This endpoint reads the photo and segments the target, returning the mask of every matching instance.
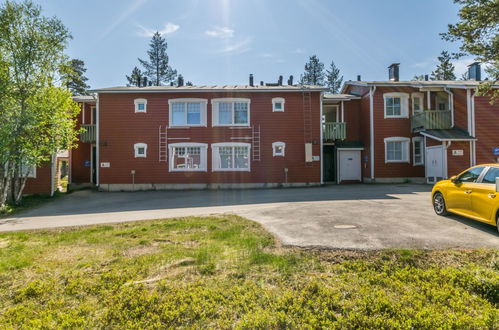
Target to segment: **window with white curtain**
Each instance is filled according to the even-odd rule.
[[[215,171],[250,171],[250,151],[251,145],[248,143],[216,143],[212,145],[212,163],[213,161],[212,170]]]
[[[409,162],[409,148],[410,138],[400,137],[390,137],[385,139],[385,163],[402,163]]]
[[[408,93],[383,93],[384,101],[384,114],[385,118],[408,118],[409,114],[408,107]]]

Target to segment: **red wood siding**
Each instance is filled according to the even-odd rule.
[[[91,162],[91,147],[90,143],[82,143],[78,141],[77,144],[77,148],[71,150],[71,183],[90,183],[91,166],[85,166],[86,161]]]
[[[50,163],[47,163],[36,169],[36,178],[28,178],[26,184],[25,188],[23,192],[25,194],[51,194],[51,168]]]
[[[353,100],[344,102],[344,120],[347,124],[347,139],[345,140],[352,141],[360,141],[361,137],[360,130],[360,120],[359,120],[361,112],[361,100]]]
[[[100,162],[110,162],[110,168],[100,168],[100,184],[132,184],[131,170],[136,170],[135,183],[162,183],[167,184],[200,183],[279,183],[285,181],[284,168],[288,168],[288,182],[320,182],[320,162],[316,161],[306,167],[305,158],[303,112],[303,100],[301,92],[215,93],[195,93],[99,94],[100,113]],[[211,98],[234,97],[251,99],[250,108],[250,122],[252,126],[260,126],[261,136],[261,161],[251,161],[251,172],[212,172],[211,144],[219,142],[248,142],[252,141],[233,139],[239,137],[251,137],[251,128],[232,129],[227,127],[212,127],[212,113]],[[175,128],[168,128],[168,138],[190,138],[186,140],[170,140],[169,143],[183,142],[209,143],[207,153],[208,172],[169,172],[167,163],[159,161],[159,143],[158,130],[160,125],[164,126],[168,124],[168,100],[175,98],[203,98],[208,100],[207,109],[207,127]],[[320,156],[320,92],[312,92],[313,155]],[[286,143],[285,157],[272,157],[272,142],[281,141]],[[147,158],[134,158],[134,143],[144,143],[148,145]],[[272,97],[285,97],[285,112],[272,112]],[[134,98],[147,98],[147,113],[134,113]]]
[[[447,169],[448,171],[447,176],[450,177],[458,174],[471,166],[470,161],[470,142],[464,141],[455,141],[448,147],[447,152]],[[463,150],[463,156],[453,156],[452,153],[453,150]]]
[[[454,123],[455,127],[458,127],[467,131],[468,126],[467,103],[467,95],[466,90],[462,89],[453,89],[452,91],[454,96],[453,101],[454,99]]]
[[[474,99],[475,103],[475,128],[477,141],[476,142],[476,164],[489,163],[496,163],[499,156],[493,156],[493,148],[499,147],[499,100],[493,105],[489,104],[490,100],[488,97],[480,97],[476,96]]]

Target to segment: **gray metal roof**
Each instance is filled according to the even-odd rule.
[[[475,88],[484,81],[464,80],[435,80],[431,81],[346,81],[343,87],[343,91],[345,91],[348,85],[368,87],[366,86],[408,86],[418,88],[429,88],[433,87],[448,88],[460,88],[464,89],[469,88]],[[499,88],[499,84],[495,84],[492,88]]]
[[[78,102],[96,102],[96,97],[93,95],[82,95],[80,96],[73,96],[73,101]]]
[[[451,129],[428,130],[426,130],[419,133],[425,136],[432,138],[439,141],[459,141],[476,140],[476,138],[472,137],[466,131],[459,128],[453,128]]]
[[[323,96],[324,101],[330,101],[328,100],[335,101],[347,101],[356,99],[360,99],[360,97],[355,95],[349,94],[339,94],[325,93]]]
[[[91,92],[100,93],[150,93],[173,92],[275,92],[316,91],[324,91],[328,89],[322,86],[308,85],[292,85],[270,86],[265,86],[257,85],[253,86],[245,85],[205,85],[201,86],[183,86],[179,87],[175,86],[149,86],[145,87],[127,86],[121,86],[106,88],[96,89]]]

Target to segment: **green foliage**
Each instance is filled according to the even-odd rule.
[[[79,59],[71,59],[61,70],[63,71],[62,74],[63,85],[72,92],[73,95],[88,95],[88,89],[91,87],[85,83],[89,80],[85,75],[86,70],[84,61]]]
[[[273,237],[256,224],[238,217],[228,216],[194,217],[72,229],[0,234],[0,324],[8,328],[179,328],[405,328],[423,329],[434,328],[497,328],[499,324],[499,255],[497,250],[448,251],[391,250],[375,252],[325,251],[275,248]]]
[[[309,61],[305,65],[305,72],[301,76],[300,83],[306,85],[320,85],[320,86],[324,85],[324,76],[325,78],[324,69],[324,65],[315,54],[309,58]]]
[[[128,82],[128,86],[135,86],[140,87],[142,84],[143,78],[144,76],[142,72],[138,67],[134,67],[130,76],[127,75],[126,77]]]
[[[451,58],[450,54],[446,51],[442,51],[441,56],[438,57],[439,64],[437,65],[436,69],[432,73],[430,77],[431,80],[454,80],[457,78],[456,77],[454,73],[454,66],[451,62]]]
[[[335,94],[340,92],[340,90],[343,80],[343,76],[340,77],[340,72],[339,68],[337,68],[334,62],[332,60],[329,70],[326,70],[326,83],[328,87],[330,92]]]
[[[151,39],[149,51],[147,53],[150,60],[145,60],[139,59],[140,64],[144,67],[144,75],[148,77],[151,82],[156,86],[160,86],[163,82],[167,84],[176,79],[177,71],[172,69],[169,63],[169,59],[167,53],[167,44],[166,39],[162,37],[160,33],[156,32]]]

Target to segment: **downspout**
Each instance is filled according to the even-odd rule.
[[[475,138],[476,138],[475,125],[475,101],[476,91],[473,91],[473,93],[471,97],[471,134],[469,134]],[[472,149],[472,166],[476,165],[476,141],[474,140],[471,142],[473,146]]]
[[[320,97],[320,147],[320,184],[323,185],[323,168],[324,164],[323,153],[323,131],[324,127],[323,122],[323,92],[321,92]],[[287,180],[287,171],[286,173],[286,182]]]
[[[56,171],[57,163],[56,165],[57,159],[57,153],[54,153],[51,157],[51,181],[50,179],[51,185],[51,189],[50,196],[54,196],[55,190],[55,185],[56,181],[55,179],[56,175]]]
[[[469,134],[472,135],[472,129],[473,131],[472,122],[472,111],[471,106],[472,108],[471,101],[471,89],[467,89],[466,91],[467,95],[467,129]],[[474,142],[470,141],[470,166],[473,166],[473,143]]]
[[[100,181],[100,111],[99,98],[99,94],[97,94],[96,109],[96,117],[97,115],[96,122],[96,158],[95,163],[96,163],[95,167],[96,173],[96,186],[99,187]]]
[[[427,91],[427,110],[432,110],[431,107],[431,92],[429,91]]]
[[[448,95],[449,109],[450,107],[451,113],[451,127],[453,127],[455,126],[454,119],[454,107],[453,96],[454,96],[452,92],[449,88],[444,88],[444,90]]]
[[[344,120],[344,101],[341,101],[341,121],[343,124]]]
[[[374,167],[374,103],[373,98],[374,100],[374,94],[376,90],[376,86],[372,86],[370,89],[369,93],[370,101],[370,154],[371,176],[371,180],[374,181],[375,174]]]

